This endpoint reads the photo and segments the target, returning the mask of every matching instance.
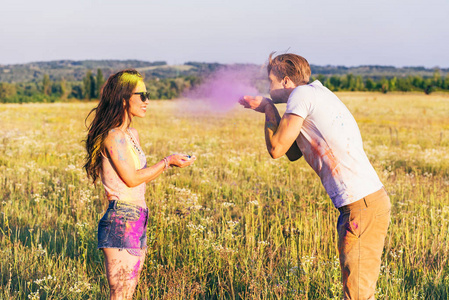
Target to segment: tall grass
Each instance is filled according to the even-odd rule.
[[[264,149],[263,115],[237,108],[226,114],[202,112],[183,101],[153,101],[146,118],[135,121],[149,165],[174,152],[193,154],[199,157],[194,165],[186,169],[171,169],[147,185],[147,203],[150,209],[149,231],[149,250],[141,278],[135,294],[135,299],[328,299],[342,296],[335,227],[338,214],[312,170],[303,159],[292,164],[285,158],[272,160]],[[95,103],[0,105],[2,125],[0,132],[0,299],[106,299],[108,295],[102,255],[96,248],[97,223],[107,206],[101,184],[92,186],[81,169],[85,153],[81,143],[85,135],[84,118]],[[380,299],[446,299],[449,294],[449,99],[448,95],[349,93],[338,94],[357,119],[364,140],[365,150],[391,197],[393,209],[376,296]]]

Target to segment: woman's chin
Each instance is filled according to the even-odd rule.
[[[146,116],[146,112],[142,112],[134,115],[135,117],[144,118]]]

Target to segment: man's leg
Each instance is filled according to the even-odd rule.
[[[339,238],[338,246],[339,250],[344,296],[345,299],[374,299],[374,294],[377,280],[379,275],[382,253],[390,219],[391,204],[389,198],[384,189],[381,190],[368,196],[361,200],[340,209],[341,213],[339,217],[337,227]]]

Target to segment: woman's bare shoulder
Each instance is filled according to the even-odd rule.
[[[114,128],[110,130],[104,141],[105,146],[113,146],[111,145],[121,144],[126,142],[125,137],[125,133],[121,130],[117,128]]]

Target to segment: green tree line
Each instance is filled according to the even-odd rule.
[[[12,83],[0,82],[0,102],[9,103],[45,102],[68,101],[72,99],[84,100],[88,100],[98,99],[102,87],[105,82],[105,78],[100,68],[95,74],[89,70],[81,81],[70,82],[63,79],[56,81],[52,81],[46,73],[40,82]],[[325,75],[319,74],[311,80],[319,79],[326,87],[333,91],[376,91],[385,93],[397,91],[405,92],[412,91],[419,91],[428,94],[437,91],[449,91],[449,74],[443,77],[437,69],[431,77],[425,77],[417,75],[410,75],[402,77],[380,78],[363,77],[359,75],[348,74],[344,75]],[[172,78],[155,78],[145,81],[147,88],[150,93],[150,99],[171,99],[178,98],[185,91],[193,88],[202,82],[202,77],[194,75],[186,75]],[[264,82],[255,86],[263,86]]]
[[[45,74],[40,82],[16,83],[12,83],[0,82],[0,102],[5,103],[47,102],[68,101],[75,99],[80,100],[91,100],[98,99],[101,93],[101,89],[105,82],[105,78],[101,69],[98,69],[95,75],[92,71],[87,71],[81,82],[68,82],[64,79],[56,81],[51,81],[49,76]],[[165,78],[161,79],[157,78],[145,81],[147,88],[150,93],[150,99],[173,99],[179,97],[183,91],[193,88],[201,82],[201,78],[197,76],[191,75],[189,76],[181,76],[174,78]]]
[[[433,75],[433,77],[425,77],[414,75],[416,76],[411,75],[402,77],[396,77],[396,76],[389,78],[384,77],[379,79],[375,79],[370,77],[354,76],[353,74],[349,74],[340,76],[336,75],[329,76],[319,75],[317,77],[313,77],[312,80],[317,79],[321,81],[328,88],[333,91],[377,91],[385,93],[396,91],[406,92],[413,91],[420,91],[429,94],[436,91],[449,91],[449,74],[445,77],[441,76],[440,72],[436,70]]]

